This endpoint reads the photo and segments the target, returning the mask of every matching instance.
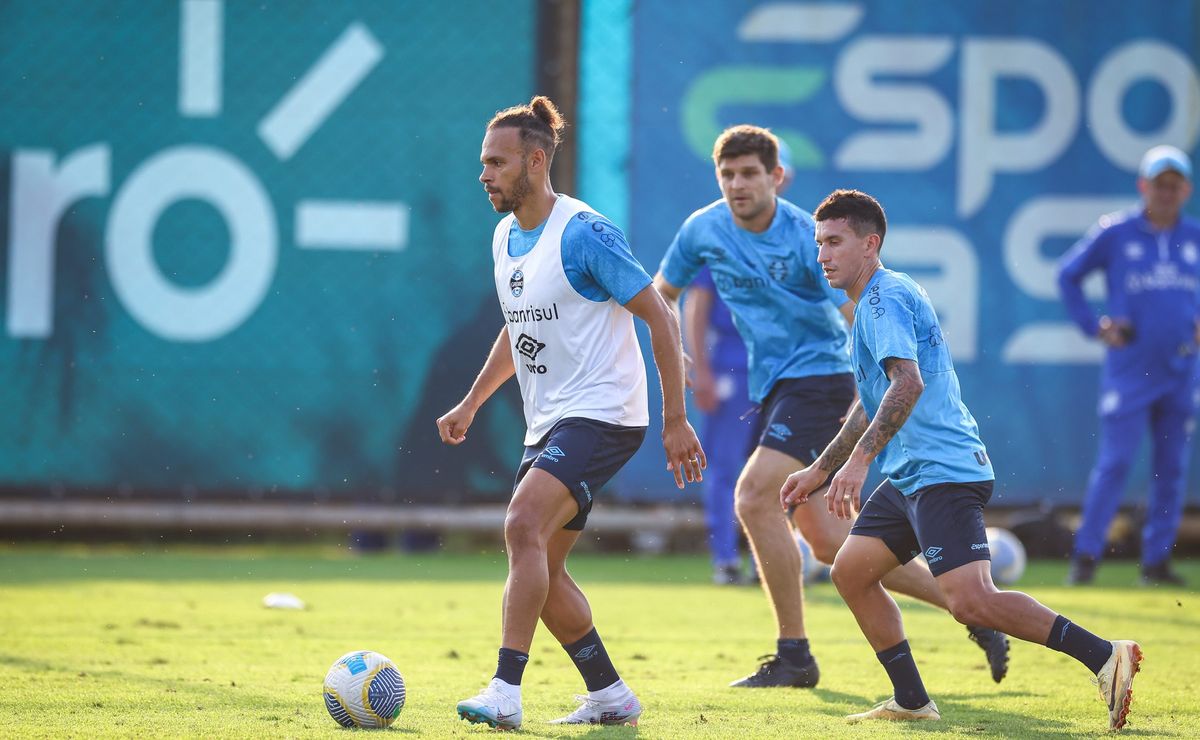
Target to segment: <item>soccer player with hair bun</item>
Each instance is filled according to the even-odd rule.
[[[648,325],[663,393],[663,447],[677,487],[701,480],[706,457],[685,413],[683,355],[678,323],[633,255],[620,228],[581,201],[553,192],[550,166],[565,123],[551,100],[538,95],[529,103],[498,112],[487,126],[482,146],[480,180],[495,211],[504,214],[493,235],[494,279],[504,323],[478,376],[464,400],[436,421],[443,443],[462,444],[480,406],[515,373],[520,387],[526,423],[525,446],[503,528],[510,569],[503,600],[502,640],[494,679],[478,695],[457,704],[461,718],[503,729],[515,729],[522,724],[521,683],[538,619],[567,651],[589,690],[578,708],[553,723],[570,724],[636,725],[643,706],[618,674],[593,623],[590,604],[566,569],[566,560],[586,524],[596,494],[641,446],[649,422],[646,372],[633,321],[635,315]]]

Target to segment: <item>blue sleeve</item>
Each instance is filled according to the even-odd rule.
[[[660,263],[659,270],[666,281],[672,285],[681,288],[686,287],[706,263],[694,252],[693,234],[696,227],[694,217],[690,217],[680,228]]]
[[[571,285],[582,296],[597,303],[607,301],[610,297],[623,305],[652,283],[651,277],[633,255],[622,231],[604,217],[593,213],[582,212],[572,219],[564,231],[562,242],[562,259],[564,271]]]
[[[691,282],[690,287],[702,288],[714,293],[716,292],[715,284],[712,278],[711,272],[706,265],[699,271]]]
[[[1108,255],[1106,234],[1108,230],[1098,223],[1091,231],[1068,251],[1060,261],[1058,269],[1058,282],[1060,293],[1068,314],[1084,333],[1094,337],[1098,332],[1098,320],[1083,292],[1082,282],[1088,274],[1107,265]]]
[[[857,309],[856,323],[861,323],[861,335],[869,351],[886,375],[885,359],[890,358],[918,361],[915,315],[904,295],[898,291],[868,291]]]

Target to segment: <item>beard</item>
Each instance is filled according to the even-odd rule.
[[[511,192],[507,194],[501,193],[501,197],[496,206],[496,211],[500,213],[509,213],[519,208],[532,190],[532,185],[529,180],[527,167],[523,159],[520,174],[514,183]]]

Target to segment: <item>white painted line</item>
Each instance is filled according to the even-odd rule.
[[[298,247],[310,249],[364,250],[369,251],[401,251],[407,246],[410,209],[405,203],[393,202],[304,200],[297,204],[295,214],[295,240]]]
[[[353,23],[285,95],[259,124],[257,133],[280,160],[287,160],[304,144],[382,58],[384,48],[362,23]]]
[[[757,42],[788,42],[815,43],[836,41],[846,36],[858,26],[864,14],[864,8],[856,3],[834,3],[780,2],[763,5],[754,9],[740,24],[737,33],[739,40]]]
[[[192,117],[212,117],[221,113],[222,101],[223,34],[223,0],[184,0],[181,5],[180,23],[178,108],[181,115]]]

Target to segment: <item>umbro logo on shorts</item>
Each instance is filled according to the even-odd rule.
[[[554,462],[558,462],[560,457],[565,457],[565,452],[560,448],[556,446],[551,446],[544,449],[541,456],[549,459]]]
[[[944,558],[939,554],[943,552],[943,547],[931,546],[925,552],[925,556],[928,563],[934,563],[939,561]]]
[[[792,431],[786,425],[777,423],[770,425],[768,435],[785,442],[792,435]]]

